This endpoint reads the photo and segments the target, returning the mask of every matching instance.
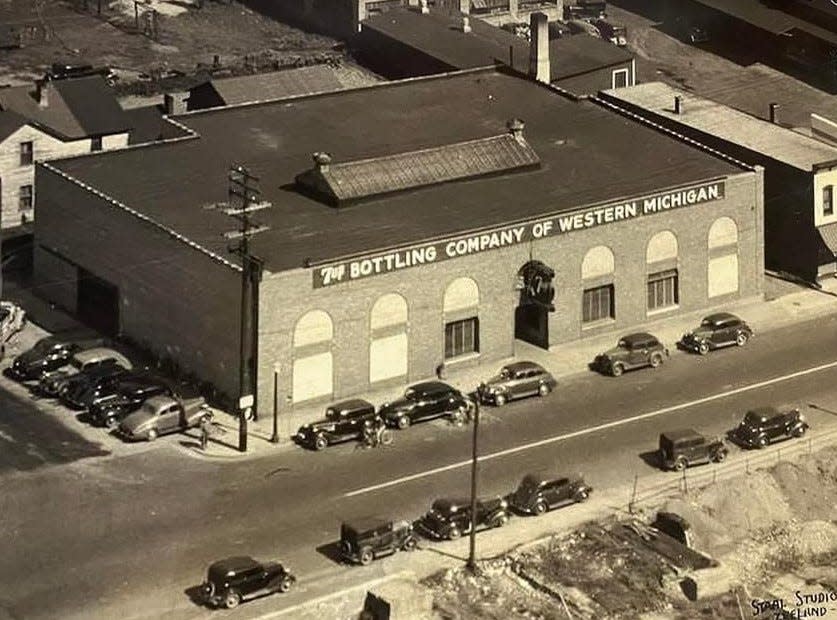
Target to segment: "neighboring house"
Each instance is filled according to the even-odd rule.
[[[0,229],[15,228],[34,219],[35,196],[34,177],[35,162],[127,146],[131,124],[101,75],[82,78],[39,82],[32,86],[0,88],[0,192]]]
[[[624,49],[598,38],[583,34],[548,40],[548,18],[531,15],[540,21],[532,29],[532,43],[507,31],[477,19],[467,19],[463,12],[433,9],[425,13],[419,10],[402,8],[365,20],[355,43],[357,58],[372,70],[390,79],[396,79],[504,64],[524,73],[530,71],[533,49],[538,55],[537,61],[550,83],[578,95],[592,94],[604,89],[633,85],[636,81],[635,63],[632,55]]]
[[[707,99],[701,98],[662,83],[648,83],[625,89],[614,90],[600,94],[605,101],[700,142],[747,163],[764,167],[765,263],[768,269],[790,272],[809,281],[837,274],[837,195],[837,147],[779,125],[776,106],[765,104],[770,120],[762,119]],[[818,117],[815,127],[824,133],[830,123]]]
[[[327,65],[312,66],[260,74],[225,78],[211,79],[190,89],[187,101],[187,110],[191,111],[221,106],[234,105],[250,102],[270,100],[336,90],[344,88],[334,68]]]

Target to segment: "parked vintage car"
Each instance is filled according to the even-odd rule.
[[[124,356],[113,349],[102,347],[98,347],[75,352],[67,364],[60,368],[41,375],[36,391],[42,395],[52,397],[58,396],[61,390],[71,376],[88,370],[94,367],[116,365],[128,370],[132,369],[132,363]]]
[[[743,446],[753,448],[763,448],[776,440],[794,437],[801,437],[807,432],[809,425],[805,418],[798,409],[782,412],[773,407],[763,407],[750,410],[745,415],[743,420],[730,434],[730,439]]]
[[[379,410],[379,415],[383,418],[387,425],[403,429],[414,423],[441,417],[455,413],[466,414],[474,408],[475,404],[470,398],[451,386],[439,381],[430,381],[416,384],[408,388],[403,397],[390,403],[384,403]]]
[[[260,562],[248,556],[235,556],[218,561],[209,566],[206,579],[201,586],[201,593],[206,604],[215,607],[235,608],[243,601],[280,592],[288,592],[296,581],[296,577],[292,574],[280,562]]]
[[[682,429],[662,433],[659,437],[659,459],[662,469],[681,471],[690,466],[703,463],[724,461],[728,454],[728,450],[721,439],[707,437],[692,429]]]
[[[525,475],[516,489],[509,497],[509,504],[514,510],[528,514],[541,515],[553,508],[570,503],[579,503],[587,500],[592,489],[584,480],[580,474],[564,475],[541,471]]]
[[[368,420],[377,423],[380,419],[376,413],[374,405],[362,399],[352,399],[332,404],[326,409],[324,418],[301,426],[294,438],[302,445],[319,451],[332,444],[346,441],[362,439],[364,431],[364,425]]]
[[[0,301],[0,342],[5,343],[13,336],[23,329],[27,321],[25,311],[21,307],[14,303],[9,301]]]
[[[175,396],[175,391],[169,381],[162,377],[147,373],[130,373],[120,377],[119,381],[98,391],[97,396],[93,398],[89,406],[89,418],[92,424],[109,428],[114,428],[128,415],[134,412],[148,399],[155,396]]]
[[[741,319],[732,313],[722,312],[707,316],[701,322],[700,326],[693,330],[684,334],[677,344],[679,348],[705,355],[711,350],[731,345],[744,346],[753,335],[753,330]]]
[[[655,336],[642,332],[625,335],[618,342],[616,347],[598,355],[591,364],[591,368],[600,372],[617,377],[627,370],[649,366],[655,368],[661,365],[665,358],[669,356],[669,351]]]
[[[416,524],[416,530],[426,537],[439,540],[452,540],[470,532],[472,523],[471,512],[471,500],[467,498],[445,498],[434,501],[430,509]],[[489,528],[501,527],[509,521],[508,501],[502,497],[478,498],[476,509],[476,517],[473,521],[477,530]]]
[[[152,441],[161,435],[178,432],[199,426],[202,420],[211,421],[212,413],[203,397],[183,400],[173,396],[155,396],[145,401],[143,405],[136,411],[127,416],[118,426],[117,434],[127,440],[145,440]]]
[[[117,364],[107,364],[92,367],[68,378],[59,393],[60,400],[67,407],[78,410],[84,410],[88,408],[91,401],[104,389],[117,382],[128,370]]]
[[[74,354],[82,349],[81,344],[50,336],[40,340],[31,348],[18,355],[4,374],[18,381],[38,380],[43,373],[55,370],[66,365]]]
[[[500,406],[511,400],[537,395],[546,396],[557,386],[557,382],[551,374],[538,364],[530,361],[520,361],[502,367],[497,375],[480,385],[477,392],[480,402]]]
[[[413,551],[417,545],[417,540],[411,524],[406,521],[395,521],[377,517],[366,517],[341,524],[340,552],[344,561],[368,565],[375,559],[392,554],[400,550]]]

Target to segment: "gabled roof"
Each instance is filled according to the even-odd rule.
[[[604,91],[603,96],[614,103],[625,103],[636,109],[642,110],[736,145],[805,171],[811,171],[818,164],[837,160],[837,148],[815,139],[714,101],[700,97],[660,82],[653,82],[630,87]],[[675,113],[673,107],[675,95],[681,98],[681,113]]]
[[[225,105],[234,105],[249,102],[270,100],[342,89],[342,85],[333,68],[325,65],[313,66],[261,74],[215,79],[194,88],[208,87],[213,89],[223,101]]]
[[[128,130],[129,123],[113,93],[101,75],[70,79],[54,80],[46,83],[47,93],[47,104],[39,105],[36,85],[5,88],[0,88],[0,109],[13,111],[29,120],[66,139],[75,139],[119,133]]]
[[[509,133],[495,136],[413,151],[342,163],[321,165],[297,177],[297,182],[307,189],[324,197],[328,202],[337,204],[451,181],[476,178],[506,172],[531,169],[539,165],[539,158],[522,136],[516,138]],[[315,157],[330,159],[327,154],[319,153]]]
[[[374,30],[436,59],[454,69],[478,68],[500,63],[508,65],[523,73],[529,69],[529,43],[520,37],[475,18],[470,19],[471,32],[465,34],[461,28],[463,14],[456,11],[432,10],[427,15],[407,8],[393,9],[362,21],[362,29]],[[582,34],[550,40],[550,77],[552,82],[571,76],[630,61],[633,57],[629,52],[601,39]]]
[[[27,124],[27,120],[21,116],[12,111],[5,110],[0,110],[0,142],[6,138],[23,126]]]

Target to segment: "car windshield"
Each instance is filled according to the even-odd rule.
[[[701,323],[702,328],[703,327],[708,327],[710,328],[715,327],[716,324],[715,321],[708,319],[704,319]]]
[[[84,365],[83,362],[76,358],[72,358],[70,365],[74,368],[79,370],[83,369]]]
[[[499,377],[502,379],[506,379],[510,378],[511,374],[508,368],[504,367],[500,370]]]
[[[415,400],[419,398],[419,395],[416,390],[412,388],[408,388],[405,392],[404,397],[409,400]]]
[[[623,339],[622,339],[618,341],[617,346],[618,348],[622,348],[624,349],[629,348],[628,345],[627,341]]]
[[[764,417],[759,414],[755,412],[749,412],[745,415],[744,422],[745,424],[753,426],[757,426],[761,425],[765,421],[766,421]]]

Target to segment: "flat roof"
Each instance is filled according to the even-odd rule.
[[[438,10],[432,9],[427,15],[406,7],[390,10],[362,21],[361,28],[376,31],[437,59],[455,69],[478,68],[500,63],[512,66],[519,71],[526,72],[529,66],[529,43],[520,37],[474,17],[470,18],[471,33],[464,33],[461,28],[463,14],[457,11]],[[634,57],[629,52],[604,40],[585,34],[581,34],[550,40],[550,64],[551,82],[629,61]]]
[[[326,261],[469,232],[739,173],[741,166],[587,101],[573,101],[545,86],[494,68],[408,80],[300,98],[196,112],[175,119],[198,133],[197,137],[45,163],[118,201],[165,228],[232,262],[239,260],[228,251],[223,233],[235,228],[236,222],[221,212],[203,208],[226,200],[229,165],[239,162],[260,178],[261,197],[274,205],[253,215],[253,219],[271,229],[253,237],[250,245],[269,273],[303,267],[306,262]],[[370,199],[337,209],[297,190],[295,176],[313,167],[312,152],[329,151],[336,162],[383,156],[496,135],[512,117],[525,120],[524,137],[540,158],[541,167],[530,171],[433,185]]]
[[[609,100],[620,101],[674,121],[680,124],[772,158],[778,161],[805,171],[812,171],[815,164],[837,160],[837,148],[797,132],[709,99],[703,98],[661,82],[652,82],[629,87],[603,91]],[[680,96],[682,104],[681,113],[676,115],[673,108],[675,96]]]

